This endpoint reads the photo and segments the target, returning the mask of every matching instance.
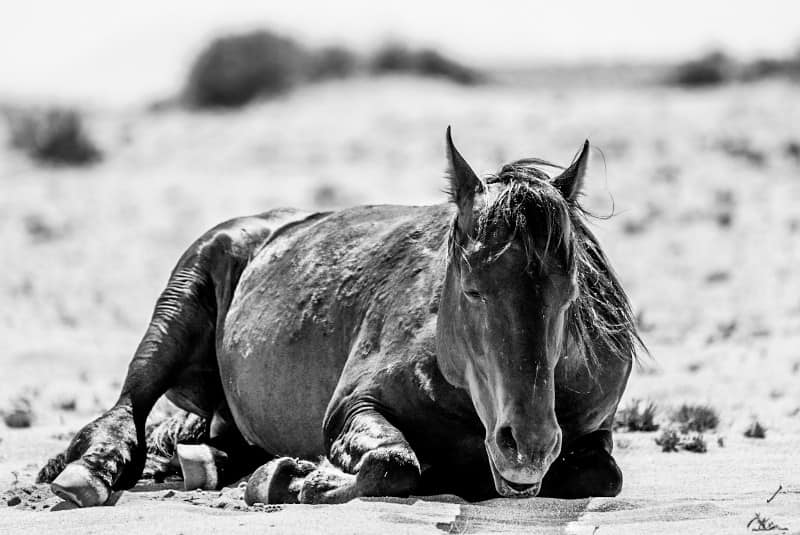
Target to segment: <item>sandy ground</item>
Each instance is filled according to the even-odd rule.
[[[0,292],[0,408],[7,413],[23,397],[32,407],[34,421],[29,429],[0,428],[0,533],[61,532],[245,533],[268,527],[276,532],[397,533],[567,532],[572,533],[743,533],[755,513],[800,534],[800,276],[800,161],[787,147],[800,141],[800,87],[769,83],[704,92],[686,92],[654,88],[536,90],[502,87],[463,89],[436,82],[390,79],[378,81],[355,80],[305,89],[283,99],[222,115],[98,110],[91,115],[90,130],[108,157],[89,170],[44,169],[0,148],[0,236],[4,245]],[[653,440],[659,433],[616,433],[616,455],[626,477],[619,498],[567,501],[537,499],[466,504],[455,498],[356,501],[342,506],[292,506],[246,511],[235,486],[220,492],[182,492],[179,483],[139,487],[120,496],[116,506],[76,511],[32,481],[41,462],[64,447],[75,430],[113,403],[129,357],[146,325],[154,301],[180,251],[196,236],[220,220],[273,207],[335,208],[360,203],[430,203],[442,199],[443,132],[452,123],[457,143],[475,168],[487,171],[510,159],[535,155],[566,163],[586,136],[603,151],[595,153],[584,204],[602,216],[614,205],[617,216],[594,226],[630,294],[652,353],[634,373],[623,402],[648,398],[659,405],[659,422],[665,426],[672,409],[684,403],[707,403],[719,413],[719,427],[705,434],[707,453],[663,453]],[[744,438],[743,431],[756,419],[767,429],[764,439]]]

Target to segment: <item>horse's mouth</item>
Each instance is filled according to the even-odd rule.
[[[490,454],[489,462],[496,490],[501,496],[511,498],[522,498],[533,497],[539,494],[542,480],[531,483],[520,483],[511,481],[503,477],[495,465]]]
[[[531,484],[521,484],[510,481],[503,478],[501,484],[507,487],[506,492],[500,491],[501,494],[506,497],[516,497],[514,498],[532,497],[537,495],[540,489],[541,484],[539,482]]]

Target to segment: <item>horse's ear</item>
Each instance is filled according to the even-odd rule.
[[[582,188],[589,161],[590,147],[590,142],[586,140],[580,152],[571,165],[559,175],[553,179],[553,185],[560,190],[565,199],[572,202],[576,199]]]
[[[450,126],[447,127],[446,136],[448,166],[449,192],[451,200],[458,208],[458,224],[461,231],[465,234],[469,234],[472,228],[473,208],[475,195],[483,191],[483,185],[475,173],[456,148],[452,139]]]

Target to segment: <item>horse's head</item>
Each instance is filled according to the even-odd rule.
[[[451,231],[450,252],[438,319],[438,357],[441,370],[448,381],[467,390],[484,426],[486,447],[497,491],[503,496],[529,496],[538,493],[543,476],[561,449],[561,433],[555,414],[554,368],[566,349],[566,313],[577,294],[576,244],[571,216],[587,165],[589,149],[588,141],[572,165],[552,179],[537,167],[548,163],[538,160],[524,160],[504,166],[499,174],[481,182],[454,146],[448,128],[447,139],[451,196],[458,210]]]

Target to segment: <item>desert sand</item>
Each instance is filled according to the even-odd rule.
[[[89,169],[42,169],[18,154],[0,147],[0,237],[4,243],[0,295],[0,406],[6,413],[23,399],[30,403],[34,419],[27,429],[0,428],[0,533],[249,533],[262,530],[278,533],[745,533],[756,512],[791,533],[800,533],[800,211],[800,158],[790,148],[800,142],[800,87],[776,82],[692,92],[662,88],[529,88],[494,86],[461,89],[442,82],[391,78],[327,83],[235,112],[191,114],[183,111],[91,110],[88,129],[106,154],[103,162]],[[245,508],[237,486],[213,492],[182,491],[179,482],[141,485],[119,496],[115,506],[76,510],[33,481],[40,464],[66,446],[72,434],[114,402],[128,361],[148,321],[152,305],[181,251],[198,235],[221,220],[278,206],[327,209],[363,203],[423,204],[443,201],[443,136],[450,123],[460,149],[475,168],[488,171],[511,159],[535,155],[567,164],[587,136],[596,147],[583,204],[598,215],[617,214],[593,224],[631,298],[652,357],[643,354],[622,403],[644,398],[658,404],[657,422],[666,427],[672,410],[685,403],[706,403],[718,412],[720,425],[704,434],[708,452],[664,452],[653,442],[660,432],[616,432],[615,453],[626,480],[618,498],[565,501],[533,498],[468,504],[454,496],[361,500],[342,505]],[[744,430],[756,419],[767,429],[763,439],[743,437]]]

